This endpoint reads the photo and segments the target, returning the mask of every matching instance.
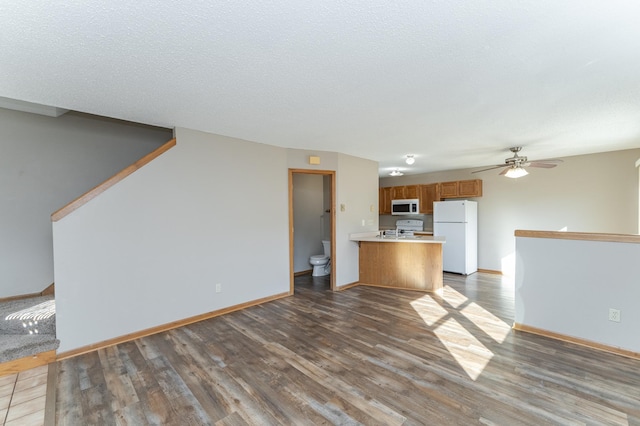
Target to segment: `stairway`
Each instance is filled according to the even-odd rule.
[[[30,298],[1,302],[0,307],[0,363],[12,361],[50,351],[56,350],[59,345],[55,332],[55,301],[53,296],[39,296]]]

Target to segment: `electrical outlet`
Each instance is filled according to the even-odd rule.
[[[615,322],[620,322],[621,320],[621,314],[620,310],[611,308],[609,310],[609,320]]]
[[[221,283],[217,283],[215,287],[215,289],[216,293],[220,293],[221,291]]]

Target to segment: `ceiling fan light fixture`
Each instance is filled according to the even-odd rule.
[[[509,169],[505,174],[506,177],[513,178],[519,178],[528,175],[528,173],[525,169],[520,166],[514,166]]]
[[[411,165],[415,163],[415,160],[414,155],[406,155],[406,160],[405,160],[408,165]]]
[[[397,176],[401,176],[404,174],[401,172],[397,169],[396,169],[394,170],[390,173],[390,176],[396,177]]]

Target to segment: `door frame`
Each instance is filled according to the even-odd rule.
[[[330,287],[331,291],[335,291],[336,287],[336,272],[335,240],[336,218],[335,212],[336,200],[336,172],[331,170],[292,169],[290,167],[288,175],[288,192],[289,214],[289,243],[290,285],[289,295],[294,295],[294,238],[293,207],[293,174],[314,174],[326,176],[330,176],[331,205],[330,209],[331,221],[331,235],[330,239],[331,251],[331,264]]]

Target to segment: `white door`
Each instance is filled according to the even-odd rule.
[[[465,247],[466,239],[466,224],[462,223],[448,223],[436,222],[434,225],[434,236],[441,236],[445,237],[446,241],[443,245],[443,271],[466,274],[466,251]]]

